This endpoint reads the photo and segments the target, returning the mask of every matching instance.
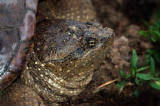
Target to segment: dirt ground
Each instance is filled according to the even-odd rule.
[[[153,17],[155,10],[159,3],[159,1],[157,0],[102,0],[92,0],[96,11],[97,11],[97,15],[98,19],[104,27],[110,27],[115,30],[116,37],[112,46],[111,47],[112,49],[106,59],[96,71],[92,81],[91,82],[83,93],[77,97],[73,98],[68,102],[61,105],[67,106],[65,105],[78,106],[120,106],[160,106],[160,92],[153,89],[146,85],[140,86],[140,94],[139,98],[135,97],[133,93],[136,87],[135,85],[127,87],[119,94],[117,89],[116,82],[103,87],[95,92],[94,90],[99,86],[107,82],[121,77],[120,74],[120,69],[124,70],[127,75],[130,71],[130,62],[132,54],[132,49],[136,50],[139,57],[138,60],[138,67],[146,65],[145,53],[146,49],[152,48],[153,46],[151,42],[147,39],[139,35],[139,30],[144,28],[142,20],[146,20],[149,22]]]

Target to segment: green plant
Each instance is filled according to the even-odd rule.
[[[156,13],[155,14],[154,18],[155,16],[155,18],[152,23],[153,24],[149,24],[146,22],[144,22],[148,28],[148,30],[147,31],[141,30],[139,31],[140,35],[150,38],[153,42],[159,42],[160,40],[160,8],[158,8]]]
[[[137,66],[138,62],[138,58],[137,54],[135,50],[133,50],[132,58],[131,60],[130,73],[127,75],[126,76],[122,69],[121,71],[120,69],[120,73],[122,77],[120,82],[117,83],[117,86],[120,92],[122,91],[125,86],[130,85],[136,85],[137,88],[136,88],[134,92],[135,96],[138,96],[139,94],[138,86],[139,87],[145,83],[149,85],[153,88],[160,90],[160,72],[157,72],[156,69],[159,68],[160,62],[160,27],[160,8],[158,8],[156,14],[155,13],[155,18],[152,23],[152,24],[147,23],[149,22],[144,21],[144,24],[147,26],[148,30],[144,31],[145,30],[140,30],[139,33],[140,35],[148,38],[151,39],[152,42],[154,46],[154,48],[150,49],[149,48],[146,52],[147,66],[142,67],[138,68]]]
[[[153,24],[150,24],[146,22],[144,23],[147,25],[148,29],[147,31],[141,30],[139,31],[140,35],[144,36],[150,39],[151,39],[152,43],[153,41],[154,47],[155,48],[149,49],[147,50],[147,54],[146,56],[147,60],[147,64],[151,63],[151,60],[154,60],[155,64],[159,67],[160,63],[160,45],[159,47],[160,43],[160,8],[158,8],[156,12],[154,18],[155,16],[155,18],[152,23]]]
[[[154,58],[155,62],[158,64],[160,64],[160,51],[157,49],[149,49],[148,48],[146,57],[147,59],[147,64],[149,64],[151,59],[149,58]]]
[[[160,49],[158,45],[160,45],[160,8],[158,8],[156,12],[154,18],[155,16],[155,18],[152,23],[153,24],[150,24],[146,22],[144,22],[148,28],[148,29],[147,31],[141,30],[139,32],[140,35],[143,36],[147,37],[147,38],[151,39],[156,48],[148,49],[147,51],[147,55],[146,55],[148,62],[147,60],[147,64],[151,62],[150,61],[151,59],[149,58],[154,58],[155,62],[155,63],[159,65],[160,63]]]
[[[151,56],[150,58],[149,65],[147,66],[138,68],[137,66],[138,62],[138,57],[136,52],[133,48],[131,63],[130,75],[129,73],[129,75],[125,75],[124,71],[122,70],[120,70],[120,74],[121,74],[123,80],[117,83],[117,86],[120,92],[121,92],[126,85],[131,82],[132,84],[140,86],[141,85],[144,83],[146,83],[150,85],[152,87],[156,89],[160,90],[160,73],[155,72],[155,62],[153,58]],[[134,94],[138,96],[138,92],[139,92],[137,88],[134,93]],[[150,71],[147,71],[148,70]]]

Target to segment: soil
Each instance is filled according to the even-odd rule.
[[[109,54],[106,58],[106,60],[102,62],[101,66],[96,70],[93,79],[84,92],[78,96],[71,99],[69,102],[61,104],[63,106],[69,105],[74,106],[92,106],[90,105],[97,106],[134,106],[160,106],[160,92],[152,88],[145,84],[139,87],[140,91],[140,96],[135,98],[134,94],[134,90],[138,87],[134,85],[126,86],[123,91],[119,93],[115,82],[101,88],[95,91],[97,87],[107,82],[117,79],[121,78],[120,73],[120,69],[124,70],[125,74],[129,74],[130,70],[130,62],[132,54],[132,49],[136,49],[138,56],[138,67],[145,66],[146,64],[146,60],[145,56],[146,54],[146,50],[153,47],[151,41],[139,35],[139,30],[145,27],[142,20],[146,20],[149,22],[153,17],[154,11],[155,13],[156,7],[160,4],[158,0],[101,0],[92,0],[96,11],[97,11],[97,15],[98,19],[104,27],[110,27],[115,30],[116,37],[112,46],[111,47],[112,49]]]

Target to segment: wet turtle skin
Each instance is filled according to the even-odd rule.
[[[37,11],[38,0],[0,0],[0,90],[2,90],[5,88],[17,78],[25,66],[27,54],[31,51],[32,46],[33,42],[33,38],[35,27],[36,19],[35,15]],[[44,19],[48,17],[51,18],[69,19],[69,17],[72,17],[72,19],[82,21],[86,20],[84,21],[92,20],[95,15],[93,11],[92,12],[93,7],[90,5],[90,1],[82,0],[83,1],[73,0],[47,0],[47,2],[45,1],[39,4],[39,14],[37,18],[39,19],[39,16],[44,17],[41,19]],[[82,11],[79,11],[86,9],[87,7],[88,11],[84,11],[85,15],[80,17],[78,14]],[[76,15],[70,13],[77,13]],[[83,7],[85,9],[79,9]],[[77,12],[74,11],[78,11],[78,13]],[[43,6],[40,5],[42,4]]]
[[[41,0],[40,0],[39,7],[38,5],[38,10],[37,21],[39,21],[45,19],[53,19],[53,17],[56,19],[67,19],[79,21],[83,22],[94,21],[96,20],[96,13],[92,4],[91,0],[45,0],[41,2]]]
[[[109,28],[102,28],[102,26],[97,23],[93,22],[89,22],[85,23],[74,21],[73,20],[84,21],[88,19],[88,15],[82,16],[69,13],[75,18],[71,20],[58,20],[54,18],[67,18],[68,14],[63,13],[63,8],[61,11],[61,15],[54,16],[56,12],[53,15],[51,11],[52,9],[57,10],[54,6],[46,16],[39,19],[37,26],[36,35],[34,38],[34,48],[28,57],[28,62],[22,74],[20,79],[6,90],[3,95],[1,105],[5,105],[22,106],[26,105],[27,106],[34,105],[32,106],[44,105],[44,100],[47,102],[62,102],[67,100],[71,97],[77,95],[83,91],[85,87],[90,81],[95,70],[102,61],[103,61],[109,50],[109,46],[112,43],[114,36],[113,30]],[[68,6],[67,10],[72,10],[76,11]],[[61,1],[63,5],[63,0],[58,0],[60,4]],[[83,12],[86,14],[83,9],[79,13]],[[70,5],[72,0],[68,0]],[[77,4],[81,2],[75,0]],[[87,4],[89,0],[84,0]],[[61,5],[57,3],[56,5]]]
[[[84,89],[87,84],[91,81],[94,71],[104,59],[109,51],[109,45],[113,42],[114,33],[112,29],[108,28],[102,28],[98,23],[92,22],[83,23],[75,21],[67,20],[45,20],[37,25],[37,33],[36,37],[35,42],[34,52],[33,52],[26,69],[23,73],[21,77],[25,84],[32,88],[45,100],[53,102],[62,102],[66,100],[70,97],[75,96],[81,93]]]
[[[109,51],[109,46],[112,42],[114,37],[114,33],[112,29],[108,28],[103,28],[99,24],[94,22],[90,22],[84,23],[71,20],[44,20],[37,25],[37,33],[35,39],[34,45],[34,49],[31,54],[26,67],[21,76],[21,81],[15,83],[6,90],[3,95],[2,100],[2,105],[4,104],[18,106],[24,106],[24,105],[28,106],[33,105],[38,106],[39,102],[43,106],[44,102],[42,101],[51,102],[63,102],[67,100],[71,97],[77,95],[82,92],[87,84],[91,81],[94,71],[105,58]]]

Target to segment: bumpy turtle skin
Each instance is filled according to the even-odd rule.
[[[39,3],[38,10],[37,21],[39,21],[45,19],[54,19],[52,18],[59,19],[67,19],[79,21],[83,22],[94,21],[96,20],[96,13],[92,4],[91,0],[45,0],[47,1],[43,1]]]
[[[105,58],[109,51],[109,47],[112,43],[114,37],[114,33],[112,29],[108,28],[104,28],[99,24],[95,22],[90,22],[84,23],[71,20],[57,20],[45,20],[37,25],[37,34],[35,38],[35,43],[34,52],[32,52],[31,57],[28,64],[26,69],[23,73],[21,77],[25,84],[34,89],[44,100],[54,102],[61,102],[65,101],[70,97],[75,96],[81,93],[84,89],[87,84],[91,81],[94,71],[100,64]]]
[[[26,61],[26,57],[28,53],[31,49],[32,39],[34,35],[35,29],[36,18],[35,16],[37,9],[38,0],[0,0],[0,90],[2,90],[7,87],[10,83],[14,81],[16,78],[21,72],[22,71]]]
[[[52,20],[48,22],[41,22],[46,24],[45,26],[41,25],[37,29],[37,35],[35,45],[35,50],[30,55],[31,57],[25,70],[21,77],[24,85],[20,81],[18,85],[14,84],[8,89],[15,89],[11,92],[16,92],[22,96],[19,100],[18,95],[13,95],[8,91],[4,92],[4,96],[1,104],[13,104],[16,102],[18,102],[17,106],[22,106],[28,103],[29,104],[25,106],[30,106],[40,104],[38,103],[44,104],[39,97],[43,98],[43,100],[53,102],[62,102],[66,100],[70,97],[79,94],[89,82],[92,79],[93,71],[107,54],[109,45],[112,43],[114,34],[112,29],[108,28],[104,29],[99,24],[95,23],[83,23],[74,21],[56,20]],[[71,18],[72,14],[75,20],[79,19],[79,15],[83,22],[87,19],[88,15],[84,15],[87,17],[82,17],[80,16],[84,16],[81,13],[88,7],[77,9],[80,11],[79,14],[73,15],[77,10],[75,5],[81,5],[77,7],[83,7],[83,3],[85,2],[90,4],[89,0],[84,0],[81,3],[80,0],[56,0],[63,4],[63,3],[69,2],[66,4],[73,4],[66,7],[61,6],[60,10],[58,11],[62,12],[66,10],[71,11],[69,15]],[[95,48],[89,49],[87,42],[91,37],[91,42],[97,40],[103,43],[97,44]],[[54,58],[63,59],[63,64],[57,62],[55,61],[45,64],[47,59],[47,55],[54,60]],[[52,19],[55,14],[51,14],[49,9],[49,16],[48,13],[46,19]],[[58,14],[63,14],[62,19],[67,17],[68,15],[64,13],[60,13]],[[21,89],[25,89],[26,95],[21,95],[23,94]],[[35,97],[33,91],[33,89],[38,95]],[[32,98],[36,102],[28,102]],[[57,42],[48,43],[55,40]],[[65,37],[65,31],[68,32]],[[67,40],[70,38],[71,42]],[[45,18],[41,17],[40,20]],[[62,9],[62,8],[69,8],[67,9]],[[63,39],[67,39],[64,42]],[[44,55],[45,59],[42,59]],[[29,86],[32,89],[28,89]],[[45,13],[44,11],[40,13]],[[80,41],[80,39],[84,39]],[[92,63],[96,63],[95,65]],[[28,87],[24,87],[27,85]],[[78,26],[76,25],[81,24]],[[96,56],[96,58],[93,57]],[[52,0],[47,0],[50,1]]]
[[[2,98],[2,103],[1,101],[0,106],[45,106],[44,102],[43,101],[38,95],[38,94],[31,89],[31,88],[26,86],[19,83],[15,83],[13,84],[6,89],[3,95],[4,96],[8,98]]]

